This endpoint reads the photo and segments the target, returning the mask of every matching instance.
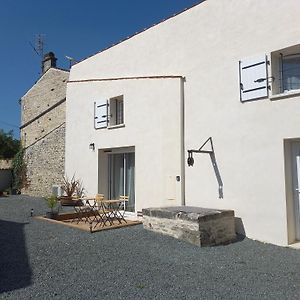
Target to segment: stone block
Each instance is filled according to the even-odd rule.
[[[221,210],[196,207],[182,206],[175,207],[151,208],[143,209],[143,225],[145,229],[168,235],[191,243],[198,246],[211,246],[229,243],[236,238],[234,214],[234,210]]]

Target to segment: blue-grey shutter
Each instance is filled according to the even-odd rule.
[[[240,62],[240,100],[243,102],[261,98],[268,97],[268,87],[267,64],[267,58],[264,54],[258,57],[245,59]]]
[[[106,100],[97,100],[94,104],[94,125],[95,129],[104,128],[106,128],[108,124],[108,101]]]

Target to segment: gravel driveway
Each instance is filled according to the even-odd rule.
[[[38,220],[30,217],[30,209],[34,208],[35,215],[42,215],[47,210],[43,200],[24,196],[13,196],[0,199],[0,299],[155,299],[300,299],[300,251],[261,243],[247,239],[230,245],[207,248],[201,248],[164,236],[145,231],[141,225],[114,230],[105,231],[92,234],[65,226]]]

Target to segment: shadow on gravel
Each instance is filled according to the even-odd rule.
[[[18,289],[25,287],[31,284],[31,276],[32,274],[28,259],[25,242],[24,230],[23,228],[25,224],[19,223],[0,220],[0,293],[1,293]]]

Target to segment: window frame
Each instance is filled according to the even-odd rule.
[[[300,59],[300,53],[295,53],[287,55],[283,55],[281,52],[281,58],[280,56],[281,62],[280,60],[281,70],[280,74],[281,88],[281,93],[289,93],[292,91],[300,91],[300,86],[299,87],[297,88],[285,89],[285,79],[287,79],[288,77],[285,78],[284,73],[285,69],[284,71],[284,62],[290,59],[294,58],[298,58]],[[297,69],[296,67],[294,68],[300,71],[300,60],[299,63],[297,65]],[[300,80],[300,75],[299,78]],[[299,86],[300,84],[299,82]]]
[[[271,87],[270,100],[274,100],[296,96],[299,96],[300,92],[300,88],[298,89],[293,89],[285,90],[284,87],[283,60],[285,58],[297,55],[300,57],[300,44],[275,51],[270,53],[270,57],[271,67],[270,65],[271,73],[271,79],[272,77]],[[299,72],[300,70],[300,62],[299,64]]]
[[[108,129],[115,128],[124,127],[125,125],[124,103],[124,95],[120,95],[115,97],[109,98],[108,104],[109,106],[109,112]]]

